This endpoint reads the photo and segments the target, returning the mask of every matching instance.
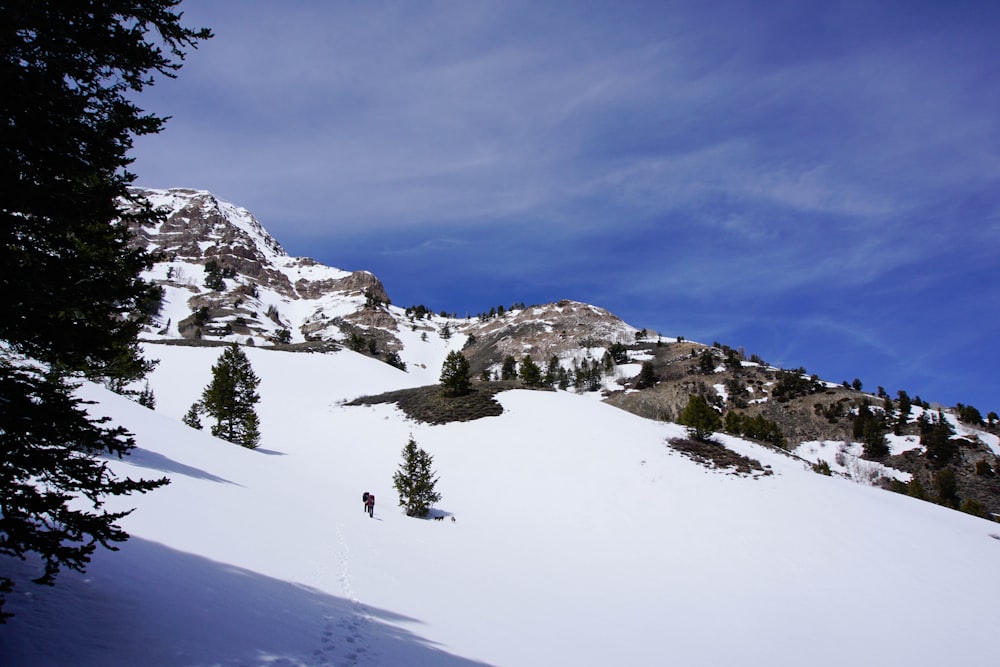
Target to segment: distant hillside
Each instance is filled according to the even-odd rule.
[[[676,421],[691,395],[702,396],[720,412],[728,431],[765,441],[818,464],[821,459],[832,473],[937,501],[944,469],[953,473],[957,487],[943,502],[984,515],[1000,513],[1000,437],[995,413],[985,419],[974,409],[936,410],[918,397],[890,396],[809,376],[804,369],[781,370],[733,348],[662,337],[628,324],[599,306],[564,300],[548,304],[489,307],[475,317],[459,318],[420,304],[394,305],[383,282],[365,270],[347,271],[289,255],[248,210],[219,200],[204,190],[141,190],[153,205],[166,211],[165,221],[154,229],[135,229],[136,239],[159,258],[147,277],[161,287],[163,296],[145,335],[148,340],[202,344],[230,342],[289,350],[329,352],[347,348],[409,372],[414,385],[436,383],[445,350],[460,349],[469,361],[475,382],[515,382],[526,356],[541,368],[545,386],[595,395],[624,410],[655,420]],[[435,404],[432,391],[395,397],[422,421],[437,422],[453,418]],[[929,452],[922,440],[934,437],[936,425],[945,430],[943,450]],[[651,383],[639,379],[644,365]],[[911,403],[904,419],[899,412]]]

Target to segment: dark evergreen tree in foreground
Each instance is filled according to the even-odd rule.
[[[439,501],[442,496],[434,490],[438,480],[432,468],[433,459],[428,453],[420,448],[411,436],[402,452],[403,460],[393,478],[394,486],[398,493],[400,506],[404,508],[407,515],[413,517],[423,517],[427,515],[432,504]]]
[[[443,365],[440,380],[442,387],[442,392],[445,396],[452,397],[462,396],[469,393],[471,384],[469,363],[465,356],[459,351],[450,351],[447,356]]]
[[[214,420],[211,430],[212,435],[249,448],[256,448],[259,444],[259,422],[254,407],[259,400],[256,390],[260,381],[253,370],[249,360],[237,344],[233,342],[222,354],[212,369],[212,380],[203,392],[200,405],[206,414]]]
[[[687,427],[691,438],[701,441],[707,441],[711,434],[721,429],[722,425],[722,420],[718,412],[700,395],[691,395],[687,404],[680,416],[679,423]]]
[[[45,568],[35,582],[51,585],[62,566],[82,572],[97,545],[110,547],[128,537],[115,523],[124,515],[102,509],[105,498],[153,489],[166,481],[117,480],[97,456],[124,456],[136,445],[130,434],[101,420],[88,417],[83,402],[72,395],[72,378],[82,376],[120,386],[141,378],[149,367],[136,346],[143,313],[156,299],[156,290],[139,277],[151,260],[144,250],[129,248],[129,225],[156,221],[157,214],[127,189],[135,177],[127,171],[134,136],[158,133],[166,120],[138,109],[133,100],[158,75],[173,76],[188,49],[212,34],[181,27],[177,0],[107,0],[101,3],[46,0],[13,0],[0,3],[0,226],[0,291],[5,299],[0,326],[0,555],[24,559],[35,553]],[[14,581],[0,573],[0,621],[4,620],[3,602]]]

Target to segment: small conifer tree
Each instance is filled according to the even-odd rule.
[[[201,406],[199,402],[194,402],[182,418],[183,423],[192,428],[199,430],[203,428],[200,419],[200,414],[202,410]]]
[[[237,344],[233,342],[223,353],[212,369],[213,379],[203,392],[201,402],[204,411],[216,421],[211,428],[212,435],[249,448],[256,448],[259,444],[259,423],[254,407],[260,398],[256,391],[260,381],[254,372],[247,357]]]
[[[955,431],[946,420],[940,418],[935,423],[929,423],[923,427],[920,440],[921,444],[926,448],[926,456],[936,467],[940,468],[948,464],[958,452],[958,444],[950,438]]]
[[[934,484],[937,495],[937,501],[943,505],[954,508],[958,508],[960,504],[958,493],[957,477],[951,468],[946,467],[939,471],[934,478]]]
[[[515,380],[517,376],[516,359],[511,355],[507,355],[503,360],[501,368],[501,380],[507,381],[510,380]]]
[[[719,430],[722,425],[721,417],[708,403],[701,395],[691,395],[687,404],[680,416],[679,423],[688,427],[689,435],[696,440],[707,441],[712,433]]]
[[[548,364],[543,380],[546,385],[555,385],[559,378],[560,363],[557,355],[553,354],[550,358]]]
[[[644,361],[641,366],[641,369],[635,384],[636,389],[642,389],[652,387],[656,384],[657,378],[653,364],[649,361]]]
[[[155,409],[156,401],[154,393],[149,384],[146,380],[143,390],[140,391],[137,397],[137,402],[141,405],[150,409]]]
[[[542,383],[542,376],[540,367],[533,361],[530,355],[526,355],[521,361],[519,374],[521,379],[527,386],[532,387],[540,386]]]
[[[403,460],[393,478],[394,486],[399,496],[399,505],[404,508],[407,516],[416,517],[426,516],[432,504],[441,500],[441,495],[434,490],[438,480],[432,468],[433,458],[419,447],[411,435],[402,452]]]
[[[222,271],[218,264],[215,260],[208,260],[205,265],[205,286],[212,291],[221,291],[225,289],[225,284],[223,278]]]
[[[450,351],[447,356],[443,365],[440,380],[443,395],[450,397],[462,396],[470,392],[470,370],[469,363],[465,356],[459,351]]]

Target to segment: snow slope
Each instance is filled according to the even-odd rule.
[[[665,446],[665,439],[684,433],[677,425],[648,421],[573,393],[512,391],[501,395],[503,416],[435,427],[411,422],[392,406],[348,407],[342,403],[357,396],[434,381],[433,352],[425,371],[408,373],[345,350],[334,354],[297,354],[245,348],[261,381],[262,448],[248,451],[183,426],[179,419],[207,383],[221,349],[147,345],[148,356],[162,360],[149,379],[158,403],[154,412],[90,384],[80,390],[135,433],[141,448],[128,460],[111,464],[123,475],[170,476],[172,485],[126,502],[137,510],[123,522],[133,537],[116,553],[100,550],[86,574],[63,572],[54,589],[30,584],[31,564],[17,564],[20,581],[7,606],[18,616],[0,630],[0,664],[7,665],[697,665],[990,664],[1000,582],[994,572],[1000,553],[997,525],[902,496],[813,473],[801,462],[726,436],[724,443],[771,466],[775,475],[752,479],[708,471]],[[434,510],[444,521],[408,519],[396,505],[391,479],[410,433],[434,457],[442,500]],[[378,496],[374,520],[362,512],[360,496],[367,489]]]

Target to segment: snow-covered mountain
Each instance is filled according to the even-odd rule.
[[[428,338],[450,338],[469,344],[469,353],[484,352],[483,364],[498,367],[504,354],[531,354],[546,359],[553,353],[571,360],[584,354],[589,341],[595,345],[633,341],[637,330],[599,307],[570,301],[511,310],[494,317],[459,318],[428,311],[425,307],[405,308],[392,304],[383,284],[368,271],[344,271],[304,258],[291,257],[247,210],[222,201],[205,191],[177,189],[169,190],[139,190],[154,207],[167,211],[165,221],[153,228],[134,228],[137,240],[160,259],[146,277],[164,289],[163,305],[148,334],[162,339],[205,339],[267,346],[279,341],[307,347],[330,343],[343,344],[399,365],[427,365],[420,350]],[[221,280],[212,284],[211,271]]]
[[[34,586],[37,563],[4,562],[18,583],[6,606],[16,617],[0,629],[0,665],[95,665],[699,665],[990,664],[1000,582],[993,573],[1000,553],[1000,528],[992,522],[846,479],[865,477],[855,444],[815,441],[788,452],[719,433],[709,455],[722,466],[701,464],[674,444],[686,431],[671,421],[632,414],[661,409],[654,392],[629,388],[643,360],[657,359],[667,392],[722,378],[722,367],[694,375],[707,346],[649,336],[595,306],[566,301],[464,319],[391,305],[377,278],[289,257],[248,212],[196,191],[148,191],[149,198],[170,208],[168,219],[142,239],[163,256],[150,275],[164,287],[164,307],[142,345],[146,357],[160,361],[147,379],[157,403],[154,411],[88,382],[80,388],[96,415],[107,415],[135,433],[139,447],[128,459],[107,461],[119,476],[170,477],[171,485],[112,507],[135,510],[121,522],[132,537],[117,553],[99,549],[85,574],[62,572],[54,588]],[[631,413],[608,404],[602,391],[505,391],[500,416],[434,425],[415,421],[393,404],[351,405],[357,397],[435,384],[448,351],[461,349],[484,371],[495,372],[507,354],[580,367],[595,363],[617,343],[628,344],[629,359],[606,370],[600,386],[631,402]],[[181,418],[208,383],[220,349],[206,344],[212,340],[240,342],[259,376],[261,448],[250,451],[185,426]],[[406,517],[398,506],[391,480],[410,436],[433,456],[441,499],[427,520]],[[988,452],[1000,450],[996,437],[953,421],[960,437],[977,438]],[[920,447],[910,435],[889,438],[894,456]],[[378,497],[374,519],[360,511],[363,490]],[[223,289],[206,288],[208,261],[213,259]],[[812,466],[821,459],[844,476],[819,476]],[[828,383],[809,400],[842,400]],[[773,394],[763,380],[753,388],[761,402]],[[905,479],[907,474],[889,468],[876,473]],[[291,343],[274,345],[284,329]]]

